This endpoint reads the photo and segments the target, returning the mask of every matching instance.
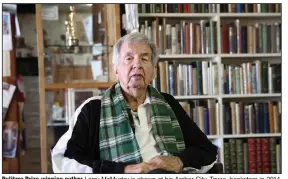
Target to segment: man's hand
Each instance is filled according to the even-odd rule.
[[[152,164],[149,164],[145,162],[142,162],[144,163],[129,165],[127,165],[124,170],[124,173],[147,173],[151,170],[158,168],[160,168]]]
[[[170,171],[173,171],[177,173],[181,173],[180,172],[183,166],[182,160],[181,162],[180,158],[173,156],[155,156],[155,157],[151,159],[148,163],[158,167],[159,168]]]

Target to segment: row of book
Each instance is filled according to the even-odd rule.
[[[217,11],[217,4],[208,4],[202,3],[204,4],[195,3],[197,4],[138,4],[138,12],[141,13],[216,13]],[[220,12],[227,13],[280,13],[281,11],[281,4],[268,4],[264,3],[258,4],[242,4],[238,3],[236,4],[220,4]]]
[[[246,139],[229,139],[224,142],[224,167],[225,173],[234,174],[238,173],[239,174],[247,173],[254,174],[258,173],[259,174],[264,173],[268,174],[275,173],[281,173],[281,139],[275,138],[250,138]]]
[[[216,13],[217,9],[217,5],[215,4],[138,4],[138,12],[141,13]]]
[[[139,26],[139,31],[147,36],[151,40],[155,42],[158,47],[161,54],[217,54],[217,28],[216,21],[210,20],[191,21],[181,20],[179,24],[170,24],[166,22],[166,19],[161,20],[157,17],[150,25],[147,20]],[[281,53],[282,46],[281,45],[281,23],[276,22],[272,24],[261,23],[257,23],[253,25],[241,25],[238,18],[234,23],[226,24],[221,24],[221,41],[222,53]]]
[[[180,63],[175,61],[171,62],[165,61],[160,61],[158,64],[157,76],[153,82],[153,86],[162,92],[168,93],[172,95],[182,96],[195,95],[219,95],[219,82],[218,67],[217,63],[210,61],[211,62],[205,61],[198,61],[189,63]]]
[[[257,60],[253,63],[243,63],[240,65],[231,64],[233,65],[221,64],[221,68],[223,76],[222,76],[222,94],[242,94],[277,93],[281,93],[281,64],[276,64],[270,63],[266,61],[261,61]]]
[[[184,20],[180,20],[180,24],[170,24],[166,23],[166,19],[163,19],[161,26],[157,17],[152,23],[150,27],[147,20],[145,23],[140,25],[139,31],[143,34],[145,34],[149,39],[154,41],[158,47],[161,54],[213,54],[217,53],[217,34],[216,21],[209,20],[201,20],[197,22],[196,21],[192,22]]]
[[[187,102],[180,102],[181,105],[186,112],[191,118],[206,135],[218,135],[220,134],[219,127],[219,104],[216,100],[212,99],[208,99],[207,101],[197,100],[195,100]]]
[[[262,23],[257,23],[254,25],[241,25],[239,19],[235,19],[235,23],[225,24],[221,24],[222,49],[222,53],[281,53],[281,23],[276,22],[272,24]]]
[[[239,134],[262,133],[281,133],[281,101],[270,101],[268,102],[256,102],[250,103],[238,102],[234,102],[224,103],[223,110],[223,124],[224,134]]]
[[[238,4],[220,4],[220,12],[229,13],[280,13],[281,11],[281,4],[268,4],[264,3],[258,4],[242,4],[236,3]]]

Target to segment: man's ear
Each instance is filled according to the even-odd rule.
[[[154,69],[153,80],[157,77],[157,66],[154,66]]]
[[[113,65],[113,70],[115,75],[118,81],[118,70],[116,66],[117,65]]]

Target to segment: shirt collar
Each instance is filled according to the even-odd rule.
[[[146,98],[147,99],[145,99],[143,104],[151,104],[150,96],[149,95],[147,91]]]

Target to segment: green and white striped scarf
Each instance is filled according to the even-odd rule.
[[[101,102],[101,111],[99,140],[100,156],[101,160],[106,160],[118,162],[131,163],[139,163],[143,162],[137,141],[130,125],[129,118],[130,109],[121,91],[120,83],[116,83],[104,93]],[[152,132],[159,149],[161,155],[169,155],[182,152],[185,148],[185,146],[181,129],[173,111],[162,95],[154,88],[150,84],[148,87],[148,92],[151,102],[151,116]]]

